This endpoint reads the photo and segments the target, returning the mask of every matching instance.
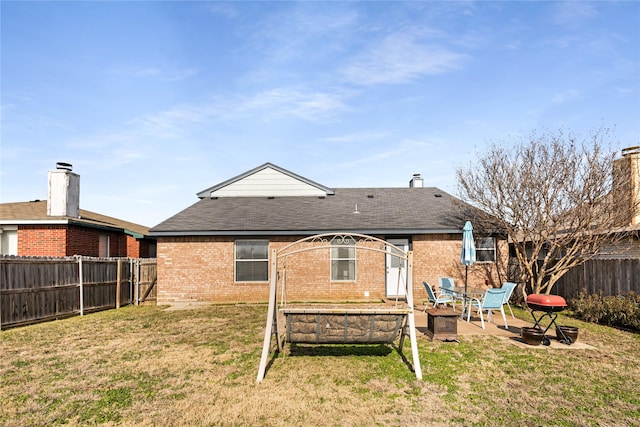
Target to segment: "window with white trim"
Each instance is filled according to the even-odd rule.
[[[476,262],[496,262],[496,253],[495,238],[491,237],[478,237],[475,242],[476,256]]]
[[[8,227],[0,227],[0,254],[5,255],[18,255],[18,234],[17,227]]]
[[[268,258],[269,240],[237,240],[235,243],[234,257],[235,261],[235,282],[264,282],[268,281]]]
[[[355,240],[351,238],[342,238],[338,237],[333,239],[331,242],[331,252],[330,256],[331,260],[331,281],[356,281],[356,255]]]

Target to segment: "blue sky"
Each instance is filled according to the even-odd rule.
[[[70,162],[81,176],[81,208],[152,226],[198,201],[195,193],[269,161],[328,187],[406,187],[413,173],[422,173],[426,184],[456,194],[455,168],[469,164],[488,143],[511,140],[538,130],[570,130],[585,136],[600,126],[614,128],[615,147],[640,145],[640,2],[177,2],[111,2],[1,1],[1,92],[0,201],[9,202],[47,198],[47,172],[59,161]]]

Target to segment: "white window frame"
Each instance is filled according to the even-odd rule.
[[[270,241],[267,239],[239,239],[234,241],[234,283],[269,283],[269,245]],[[238,280],[238,269],[237,267],[239,262],[250,262],[254,263],[259,262],[265,262],[267,267],[266,270],[266,277],[262,280]],[[238,253],[237,251],[239,242],[245,243],[250,242],[254,242],[259,243],[266,244],[266,258],[237,258]]]
[[[357,258],[356,243],[353,238],[344,239],[340,237],[341,238],[334,238],[331,242],[332,247],[330,249],[330,278],[331,282],[355,282],[357,279]],[[339,274],[339,271],[335,271],[334,266],[334,262],[339,262],[341,261],[348,261],[349,265],[347,272],[353,271],[353,277],[342,278],[338,278]],[[339,248],[348,247],[353,255],[345,257],[340,255]],[[336,277],[334,279],[334,272]]]
[[[0,254],[5,255],[11,255],[18,256],[18,226],[2,226],[0,229]]]
[[[475,246],[476,254],[476,262],[481,263],[496,263],[496,241],[495,237],[485,236],[476,238]],[[491,240],[492,247],[486,246],[481,246],[479,242],[483,242]],[[491,254],[487,257],[491,259],[481,259],[478,255],[483,253]],[[482,258],[487,258],[486,256]]]

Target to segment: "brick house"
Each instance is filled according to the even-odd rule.
[[[454,197],[434,187],[425,187],[419,174],[414,175],[407,188],[329,188],[270,163],[266,163],[198,193],[199,201],[151,229],[150,234],[158,240],[158,303],[189,302],[263,302],[268,300],[270,251],[309,236],[333,232],[356,233],[373,236],[390,242],[402,249],[413,251],[414,294],[418,298],[427,297],[422,281],[437,285],[439,277],[447,276],[463,280],[464,272],[460,257],[463,221],[453,215]],[[356,251],[344,240],[328,253],[306,252],[286,267],[287,282],[296,288],[288,297],[303,300],[363,300],[397,296],[402,275],[400,270],[381,254],[370,255]],[[507,253],[505,242],[493,236],[476,236],[478,262],[470,268],[470,285],[500,284],[505,278],[495,259],[503,260]]]
[[[4,203],[0,204],[0,234],[2,254],[24,256],[45,256],[58,257],[78,255],[102,257],[155,257],[156,241],[150,235],[147,227],[85,210],[79,208],[79,175],[72,172],[71,165],[59,162],[57,170],[49,171],[48,178],[49,184],[47,201],[37,200],[26,202]]]

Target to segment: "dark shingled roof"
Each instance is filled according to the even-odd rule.
[[[322,197],[238,197],[205,198],[149,230],[152,236],[218,235],[280,235],[311,234],[336,231],[389,234],[461,233],[463,223],[453,214],[455,197],[435,187],[413,188],[349,188],[335,189],[335,194]],[[354,213],[357,204],[358,213]]]

